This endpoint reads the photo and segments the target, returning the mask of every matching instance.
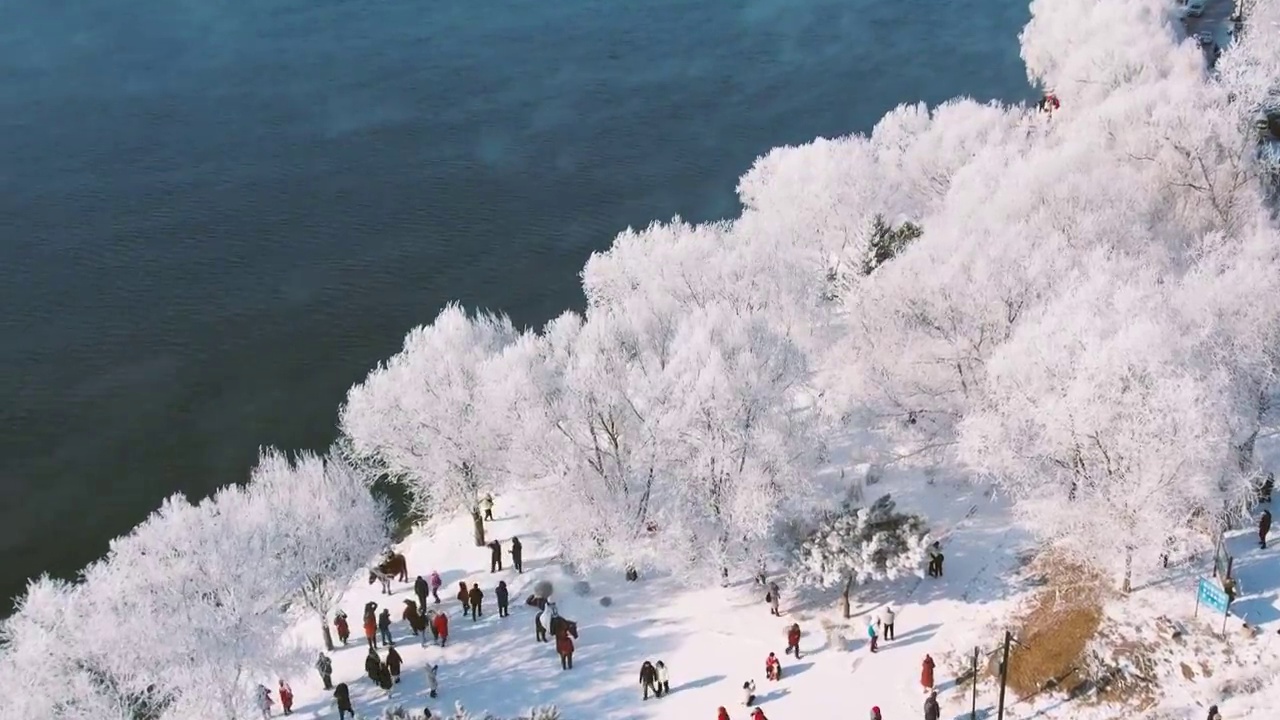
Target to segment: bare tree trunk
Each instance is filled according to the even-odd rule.
[[[470,512],[473,521],[474,539],[476,547],[482,547],[486,545],[486,539],[483,515],[478,507],[473,507]]]
[[[322,616],[321,619],[321,625],[323,634],[324,644],[328,652],[333,652],[335,648],[332,637],[331,630],[326,618]]]
[[[844,619],[848,619],[851,617],[850,594],[853,583],[853,579],[851,576],[846,582],[844,586],[841,598],[842,615]]]

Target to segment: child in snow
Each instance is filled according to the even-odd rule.
[[[256,701],[264,719],[270,718],[270,710],[273,703],[270,692],[264,685],[258,684],[256,691]]]
[[[439,597],[438,592],[442,584],[441,577],[437,571],[432,571],[429,578],[429,583],[432,596],[435,604],[440,604],[441,601]]]
[[[775,654],[770,652],[766,660],[766,679],[772,681],[776,681],[780,679],[780,663]]]
[[[799,648],[799,644],[801,633],[798,623],[793,623],[788,630],[787,635],[787,643],[786,654],[793,655],[797,660],[801,657]]]
[[[664,662],[660,660],[655,664],[656,676],[655,693],[659,698],[670,693],[668,669]]]
[[[281,678],[278,682],[278,692],[284,716],[285,715],[291,715],[291,711],[293,700],[293,693],[290,686]]]
[[[743,688],[745,698],[744,703],[745,706],[752,706],[755,702],[755,694],[756,686],[753,679],[744,683]]]
[[[349,636],[349,627],[346,613],[341,610],[338,610],[333,622],[338,637],[343,646],[347,645]]]
[[[873,653],[877,652],[878,646],[878,637],[875,624],[874,622],[868,624],[867,629],[867,634],[869,638],[870,646],[870,651]]]

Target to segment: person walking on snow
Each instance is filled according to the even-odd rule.
[[[414,582],[414,593],[417,599],[418,606],[425,611],[427,603],[427,597],[430,591],[429,583],[421,576],[417,576]]]
[[[548,612],[544,607],[535,617],[535,642],[548,642],[546,623],[549,622]]]
[[[934,688],[934,675],[935,663],[931,656],[927,654],[923,660],[920,680],[922,687],[927,691],[931,692]]]
[[[743,683],[744,699],[744,706],[751,706],[755,704],[755,694],[756,686],[753,679]]]
[[[255,693],[256,697],[256,703],[262,714],[263,719],[270,718],[270,712],[273,702],[270,691],[263,685],[259,684],[256,689]]]
[[[776,616],[780,616],[779,608],[780,600],[780,591],[776,582],[770,583],[768,592],[765,599],[769,603],[771,615]]]
[[[929,557],[928,576],[941,578],[943,574],[943,563],[944,557],[940,547],[940,542],[936,541],[929,548]]]
[[[437,571],[432,571],[429,577],[429,584],[434,603],[439,605],[441,601],[438,592],[442,584],[441,577]]]
[[[278,694],[284,715],[292,715],[293,694],[291,687],[282,679],[278,679]]]
[[[349,712],[353,720],[355,719],[355,714],[351,703],[348,686],[344,683],[341,683],[336,686],[333,693],[335,701],[339,714],[339,720],[344,720]]]
[[[766,679],[772,681],[776,681],[780,680],[781,667],[779,661],[774,653],[770,652],[766,660]]]
[[[437,698],[438,684],[438,664],[428,664],[425,669],[429,697],[433,699]]]
[[[1258,530],[1260,545],[1261,549],[1267,549],[1267,536],[1271,527],[1272,521],[1272,514],[1270,510],[1264,510],[1260,518]]]
[[[321,677],[325,690],[330,691],[334,688],[331,681],[332,675],[332,663],[330,658],[325,653],[321,652],[315,665],[316,668]]]
[[[562,670],[572,669],[573,665],[573,660],[574,644],[572,638],[568,632],[561,632],[556,638],[556,647],[557,653],[560,657],[562,666]]]
[[[493,512],[494,500],[492,494],[486,494],[486,496],[480,500],[480,506],[483,512],[483,519],[487,521],[494,521]]]
[[[363,624],[364,632],[370,649],[373,650],[377,647],[377,641],[376,637],[377,631],[377,624],[376,617],[371,613],[367,613],[364,617]]]
[[[656,670],[650,661],[647,660],[642,663],[639,674],[639,681],[642,688],[642,700],[647,700],[651,691],[657,696],[657,690],[655,685],[657,681],[657,677]]]
[[[394,683],[399,684],[401,672],[403,662],[401,657],[395,648],[391,647],[388,652],[385,663],[389,671]]]
[[[751,717],[751,720],[767,720],[767,719],[763,711],[760,707],[756,707]]]
[[[379,669],[381,664],[381,660],[376,651],[371,649],[366,657],[364,665],[367,677],[376,684],[378,683]]]
[[[869,622],[867,628],[867,634],[869,638],[870,646],[870,651],[873,653],[877,652],[878,648],[878,635],[876,630],[876,626],[874,622]]]
[[[410,626],[412,636],[418,636],[425,632],[425,623],[422,616],[419,612],[417,605],[414,600],[406,599],[404,601],[405,607],[402,613],[402,619]]]
[[[924,720],[940,720],[940,707],[937,698],[936,692],[930,694],[924,705]]]
[[[468,589],[465,582],[459,582],[459,590],[456,597],[462,605],[465,617],[470,616],[471,609]]]
[[[522,573],[522,545],[518,537],[513,537],[511,540],[511,547],[510,551],[514,568],[516,569],[518,573]]]
[[[487,545],[491,552],[491,573],[495,573],[499,571],[503,570],[502,551],[500,541],[494,539]]]
[[[468,594],[469,603],[470,603],[473,622],[477,620],[482,614],[481,604],[483,597],[483,593],[477,584],[473,584]]]
[[[495,591],[495,597],[497,604],[499,617],[509,617],[509,592],[507,587],[505,581],[500,581]]]
[[[883,627],[883,636],[885,641],[892,641],[894,638],[894,625],[896,614],[890,606],[886,606],[882,614],[881,619]]]
[[[798,661],[801,656],[799,648],[799,643],[801,636],[801,632],[798,623],[793,623],[788,630],[787,635],[787,646],[785,652],[786,654],[793,655]]]
[[[385,662],[380,664],[378,671],[378,678],[377,685],[381,688],[390,696],[394,683],[389,668]]]
[[[879,707],[872,707],[870,714],[870,720],[882,720],[881,712]]]
[[[731,720],[731,719],[725,707],[721,705],[718,709],[717,720]]]
[[[391,646],[393,643],[391,632],[391,624],[390,609],[384,608],[381,612],[378,618],[378,627],[382,641],[387,646]]]
[[[338,609],[333,622],[339,640],[344,646],[347,645],[349,636],[349,626],[346,613]]]
[[[448,634],[448,618],[447,613],[441,612],[435,615],[434,622],[434,629],[439,641],[441,648],[446,646]]]
[[[655,693],[659,698],[670,693],[669,682],[669,675],[667,667],[663,661],[659,660],[655,665],[656,678],[655,687]]]

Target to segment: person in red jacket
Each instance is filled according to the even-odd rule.
[[[780,661],[777,659],[775,654],[770,652],[766,660],[766,678],[772,681],[776,681],[780,679]]]
[[[370,649],[376,649],[377,645],[377,625],[375,616],[371,614],[366,614],[363,623],[364,632]]]
[[[787,633],[787,643],[786,653],[793,655],[798,660],[801,656],[799,648],[799,643],[801,635],[800,629],[798,624],[792,624]]]
[[[441,648],[446,645],[448,634],[448,618],[447,613],[441,612],[436,614],[433,621],[435,630],[439,637]]]
[[[751,720],[768,720],[760,707],[756,707],[753,712]]]
[[[574,644],[570,635],[566,632],[561,632],[556,637],[556,650],[560,657],[563,670],[572,669],[573,665],[573,660]]]
[[[291,688],[282,678],[279,682],[278,693],[283,710],[284,715],[291,715],[293,700],[293,694]]]
[[[731,720],[729,716],[725,707],[721,706],[718,710],[717,720]]]
[[[922,663],[922,669],[920,679],[921,684],[925,691],[932,691],[934,687],[934,675],[935,663],[931,656],[927,654]]]
[[[339,639],[344,646],[347,644],[349,636],[349,628],[347,616],[343,611],[339,610],[333,622]]]

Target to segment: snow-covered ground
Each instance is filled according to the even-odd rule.
[[[733,578],[730,587],[693,587],[672,577],[646,577],[629,584],[617,573],[589,575],[590,595],[575,596],[570,577],[524,510],[527,498],[519,493],[501,497],[489,532],[507,548],[511,536],[520,536],[525,548],[525,572],[488,573],[489,550],[473,546],[468,518],[461,518],[403,542],[412,578],[436,569],[442,576],[441,606],[451,614],[449,647],[420,647],[399,617],[405,599],[413,598],[411,585],[396,583],[390,600],[359,578],[342,603],[352,620],[351,645],[333,652],[334,682],[348,682],[360,717],[377,717],[389,703],[414,711],[451,711],[457,699],[468,709],[512,717],[534,705],[557,704],[567,720],[711,719],[722,704],[735,720],[749,716],[742,704],[742,683],[754,679],[759,703],[772,720],[864,717],[876,705],[887,719],[922,717],[921,661],[927,652],[938,660],[937,683],[944,718],[969,717],[970,689],[956,685],[954,658],[968,657],[975,646],[991,651],[1031,591],[1018,568],[1030,541],[1007,518],[1004,505],[980,488],[942,481],[931,484],[914,475],[909,482],[889,482],[868,488],[868,496],[891,490],[900,508],[925,513],[946,547],[945,575],[941,580],[915,577],[855,589],[852,620],[841,619],[834,594],[794,589],[783,579],[783,618],[770,617],[762,589],[749,578]],[[1183,708],[1171,714],[1119,712],[1117,708],[1045,695],[1024,702],[1010,696],[1007,718],[1201,717],[1208,704],[1217,701],[1228,719],[1273,718],[1280,694],[1261,678],[1274,676],[1279,613],[1276,606],[1280,549],[1258,551],[1250,531],[1231,537],[1244,593],[1235,608],[1266,629],[1260,637],[1245,639],[1232,619],[1229,642],[1214,637],[1220,625],[1204,612],[1193,621],[1195,565],[1181,564],[1111,609],[1105,628],[1119,638],[1128,632],[1159,643],[1158,615],[1175,619],[1189,631],[1183,644],[1161,644],[1165,704]],[[357,620],[368,599],[393,608],[397,646],[405,661],[404,677],[389,699],[364,676],[365,643]],[[551,580],[562,615],[580,623],[574,669],[562,671],[552,644],[534,642],[534,610],[523,603],[537,580]],[[299,717],[333,717],[335,707],[314,673],[292,680]],[[672,695],[642,703],[638,675],[641,662],[664,660],[671,672]],[[888,603],[897,611],[897,639],[870,655],[865,638],[866,622]],[[454,596],[459,581],[479,582],[486,595],[483,618],[477,623],[463,617]],[[804,631],[799,662],[783,655],[785,627],[798,621]],[[492,592],[500,578],[510,585],[512,602],[510,618],[498,618]],[[985,676],[979,684],[979,716],[995,709],[996,684]],[[783,680],[773,684],[764,679],[764,659],[770,651],[784,659]],[[428,662],[439,663],[440,698],[427,698],[423,668]],[[306,640],[319,646],[319,631],[312,620],[297,627]],[[1186,654],[1195,657],[1193,678],[1174,671]],[[1221,702],[1227,691],[1239,696]]]

